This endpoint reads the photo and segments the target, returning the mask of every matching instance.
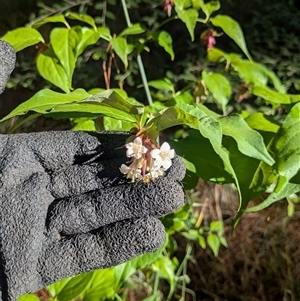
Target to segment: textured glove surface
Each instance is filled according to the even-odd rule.
[[[2,93],[5,87],[6,83],[9,78],[9,77],[15,66],[16,56],[15,52],[11,45],[1,40],[0,41],[0,94]]]
[[[143,253],[154,251],[162,245],[165,234],[164,229],[158,218],[179,208],[184,203],[184,194],[179,181],[183,179],[185,172],[184,163],[177,157],[173,160],[173,164],[166,176],[148,184],[140,183],[127,183],[119,169],[120,165],[126,161],[124,144],[128,133],[95,133],[71,132],[67,131],[9,135],[0,135],[0,240],[1,254],[0,279],[2,288],[3,300],[16,300],[22,293],[35,291],[62,278],[95,269],[116,265]]]

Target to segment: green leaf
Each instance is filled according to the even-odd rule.
[[[70,88],[69,79],[67,74],[65,70],[59,62],[59,61],[52,48],[50,47],[45,51],[39,54],[37,60],[37,67],[38,71],[42,77],[65,92],[68,93],[70,92]]]
[[[86,14],[79,14],[72,12],[70,12],[66,14],[66,17],[70,19],[77,20],[81,21],[90,25],[96,30],[97,30],[97,28],[94,19],[90,16]]]
[[[286,182],[286,183],[279,192],[273,192],[269,195],[267,199],[266,199],[261,203],[257,205],[246,209],[245,212],[254,212],[262,210],[266,208],[272,204],[285,198],[290,195],[294,193],[299,193],[300,191],[300,185],[298,184],[294,184]]]
[[[215,221],[212,221],[210,224],[210,231],[214,231],[215,232],[220,236],[222,235],[224,231],[223,228],[223,222],[219,220]]]
[[[75,48],[76,48],[75,55],[76,58],[85,50],[87,46],[92,45],[94,45],[99,39],[101,35],[100,31],[96,31],[93,29],[85,27],[77,26],[75,27],[73,27],[72,30],[75,31],[78,37]]]
[[[162,79],[150,81],[149,80],[148,85],[159,90],[164,90],[172,92],[175,92],[174,89],[173,83],[167,78]]]
[[[172,141],[171,146],[176,150],[176,154],[181,156],[185,161],[189,163],[186,169],[188,169],[197,175],[197,178],[201,178],[206,180],[215,182],[220,183],[230,183],[235,182],[231,175],[224,169],[224,165],[221,158],[213,149],[211,144],[208,139],[203,137],[198,130],[189,130],[187,137],[178,141]],[[189,174],[187,174],[186,178],[189,179]],[[187,181],[185,179],[183,182]]]
[[[34,23],[32,27],[34,28],[38,28],[45,24],[50,23],[63,23],[65,24],[67,28],[71,28],[65,19],[64,15],[60,14],[57,15],[51,16],[50,16],[43,19],[42,20],[35,23]]]
[[[190,34],[192,42],[193,40],[194,42],[194,30],[197,22],[198,16],[198,11],[194,9],[190,8],[192,9],[183,10],[179,8],[181,7],[175,6],[175,9],[177,13],[179,18],[184,22]]]
[[[215,17],[209,19],[215,27],[216,26],[221,27],[224,32],[231,38],[232,38],[241,49],[250,61],[252,61],[251,55],[248,51],[244,37],[242,30],[238,22],[226,15],[222,15],[220,14]]]
[[[90,282],[88,284],[83,294],[82,300],[85,301],[98,301],[111,299],[115,294],[116,293],[115,272],[114,268],[109,268],[107,269],[95,270],[92,274],[92,278]]]
[[[189,229],[189,231],[187,232],[182,232],[181,235],[185,237],[189,240],[196,240],[198,239],[198,235],[199,235],[198,231],[194,229]]]
[[[69,301],[73,299],[83,292],[85,290],[92,278],[93,274],[92,272],[88,272],[90,273],[81,274],[74,277],[69,281],[66,284],[62,290],[58,293],[57,298],[58,300],[63,301]]]
[[[22,295],[22,296],[18,298],[18,301],[38,301],[40,300],[36,295],[32,294],[26,294]]]
[[[209,233],[207,237],[207,242],[210,247],[212,250],[214,254],[214,256],[218,256],[218,254],[220,247],[220,241],[218,236],[212,233]]]
[[[206,20],[208,20],[212,13],[220,9],[220,2],[218,1],[210,1],[206,3],[205,4],[203,0],[192,0],[193,6],[194,8],[198,9],[200,8],[206,16]]]
[[[119,35],[120,37],[130,35],[137,35],[142,33],[146,31],[142,26],[140,23],[135,23],[137,24],[132,24],[132,25],[124,29]]]
[[[61,280],[56,282],[56,283],[49,285],[47,288],[52,297],[54,297],[58,295],[63,289],[68,282],[72,279],[72,277],[68,277],[68,278],[61,279]]]
[[[270,165],[273,165],[275,161],[270,155],[265,147],[263,139],[261,135],[256,131],[250,128],[246,122],[238,115],[232,115],[224,117],[219,119],[222,129],[223,134],[233,137],[236,141],[238,145],[238,149],[244,154],[248,156],[256,159],[261,160]]]
[[[174,285],[175,281],[175,276],[173,264],[170,258],[166,256],[161,256],[161,257],[157,259],[154,263],[154,267],[155,271],[157,271],[161,277],[167,280],[168,280],[171,285]]]
[[[239,58],[235,57],[232,61],[231,59],[231,64],[235,71],[237,71],[242,79],[248,84],[253,84],[262,86],[266,86],[268,81],[268,77],[264,70],[263,70],[259,64],[247,60],[243,60]]]
[[[232,91],[230,83],[226,77],[219,73],[215,73],[211,72],[209,73],[204,70],[202,73],[202,76],[205,84],[207,88],[212,94],[216,101],[221,105],[224,115],[226,111],[226,106],[228,103],[232,93]]]
[[[138,122],[142,116],[144,108],[142,105],[133,105],[130,101],[126,100],[116,92],[112,90],[107,90],[107,91],[91,95],[87,98],[81,101],[76,103],[72,103],[64,104],[54,107],[51,111],[48,112],[48,115],[54,118],[89,117],[97,117],[103,115],[127,122]]]
[[[76,59],[76,48],[79,43],[80,39],[77,33],[73,28],[69,29],[65,28],[54,28],[50,34],[50,39],[52,47],[60,63],[64,69],[67,75],[69,88],[71,88],[72,82],[72,78],[75,67]]]
[[[224,59],[228,60],[227,55],[225,52],[216,47],[212,47],[214,48],[208,49],[207,53],[207,57],[208,61],[213,62],[218,62]]]
[[[97,32],[101,35],[99,36],[109,42],[111,39],[110,31],[109,28],[105,27],[98,27],[97,30]]]
[[[114,131],[129,131],[134,127],[137,125],[135,123],[127,122],[121,120],[117,120],[117,119],[104,116],[103,119],[103,125],[105,130]]]
[[[206,249],[206,243],[205,238],[201,235],[199,235],[198,238],[198,244],[199,244],[201,248]]]
[[[260,112],[256,112],[252,114],[251,114],[247,117],[245,119],[246,122],[252,129],[261,131],[265,131],[275,133],[278,131],[279,127],[280,127],[278,122],[272,118]]]
[[[255,85],[252,90],[252,93],[255,95],[260,97],[264,99],[265,101],[277,106],[283,104],[290,104],[291,102],[290,97],[287,95],[273,90],[267,87],[259,86],[257,86]]]
[[[45,44],[45,42],[42,36],[36,29],[27,27],[23,27],[10,31],[8,31],[1,39],[7,42],[12,45],[15,51],[17,52],[24,49],[25,48],[36,44],[40,42]]]
[[[89,118],[73,118],[75,119],[71,119],[72,124],[74,124],[73,128],[72,126],[72,131],[95,131],[97,130],[96,125],[94,120]]]
[[[26,114],[29,111],[34,111],[39,113],[46,114],[48,110],[49,110],[58,105],[68,103],[79,101],[89,97],[89,94],[82,89],[77,89],[72,92],[67,94],[55,92],[48,89],[43,89],[38,92],[32,97],[28,100],[22,103],[10,113],[0,121],[6,120],[14,116]]]
[[[122,37],[114,37],[116,38],[112,38],[110,42],[111,43],[114,50],[124,64],[124,65],[126,69],[128,65],[127,54],[128,48],[126,39]]]
[[[230,162],[228,154],[222,145],[222,129],[220,123],[215,119],[209,115],[198,107],[195,107],[191,105],[182,104],[177,106],[194,116],[199,120],[198,124],[198,128],[202,136],[203,136],[209,140],[215,152],[219,155],[222,160],[224,164],[225,170],[230,173],[233,177],[240,197],[240,205],[242,202],[242,197],[239,185],[239,182],[234,170]]]
[[[300,169],[300,112],[300,103],[298,103],[293,106],[291,110],[284,120],[280,129],[277,134],[274,144],[277,151],[277,155],[278,173],[283,176],[289,181]]]
[[[164,31],[159,32],[158,37],[158,44],[162,47],[163,47],[166,52],[171,55],[171,60],[173,61],[175,56],[174,53],[172,44],[173,42],[171,35],[168,32],[163,30]]]

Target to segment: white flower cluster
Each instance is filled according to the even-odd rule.
[[[131,142],[126,144],[125,146],[127,149],[126,154],[128,158],[131,158],[131,162],[129,166],[122,164],[120,170],[124,175],[125,173],[127,179],[131,179],[133,183],[137,180],[153,180],[159,176],[163,176],[165,172],[172,164],[171,160],[175,155],[174,149],[171,149],[169,144],[166,142],[163,143],[160,148],[154,148],[155,143],[154,143],[148,138],[137,137]]]

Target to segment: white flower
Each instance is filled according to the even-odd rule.
[[[160,149],[153,149],[151,152],[151,156],[156,160],[157,160],[156,164],[160,164],[163,168],[165,170],[167,170],[172,164],[172,163],[171,159],[174,158],[175,154],[175,153],[174,149],[171,149],[169,144],[166,142],[165,142],[161,145]]]
[[[142,140],[140,137],[136,137],[133,142],[131,142],[125,145],[125,146],[127,149],[126,154],[128,158],[133,157],[137,159],[139,159],[143,156],[141,155],[147,152],[147,148],[142,144]]]
[[[132,179],[132,181],[135,181],[135,179],[140,179],[142,178],[141,174],[141,170],[135,168],[135,163],[133,168],[132,164],[133,165],[132,163],[129,167],[128,165],[122,164],[120,168],[121,173],[125,174],[127,179]]]

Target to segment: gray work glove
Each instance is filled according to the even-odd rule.
[[[177,210],[184,203],[184,193],[180,182],[186,173],[183,161],[176,156],[166,176],[149,183],[128,183],[118,168],[126,161],[124,144],[129,133],[91,133],[63,131],[8,135],[0,135],[0,248],[1,252],[0,277],[3,300],[16,300],[23,293],[35,291],[62,278],[100,268],[112,266],[122,263],[142,253],[155,251],[163,244],[165,236],[164,228],[158,218]]]
[[[0,41],[0,94],[4,91],[6,83],[9,78],[9,77],[15,66],[16,56],[15,52],[11,45],[1,40]]]

